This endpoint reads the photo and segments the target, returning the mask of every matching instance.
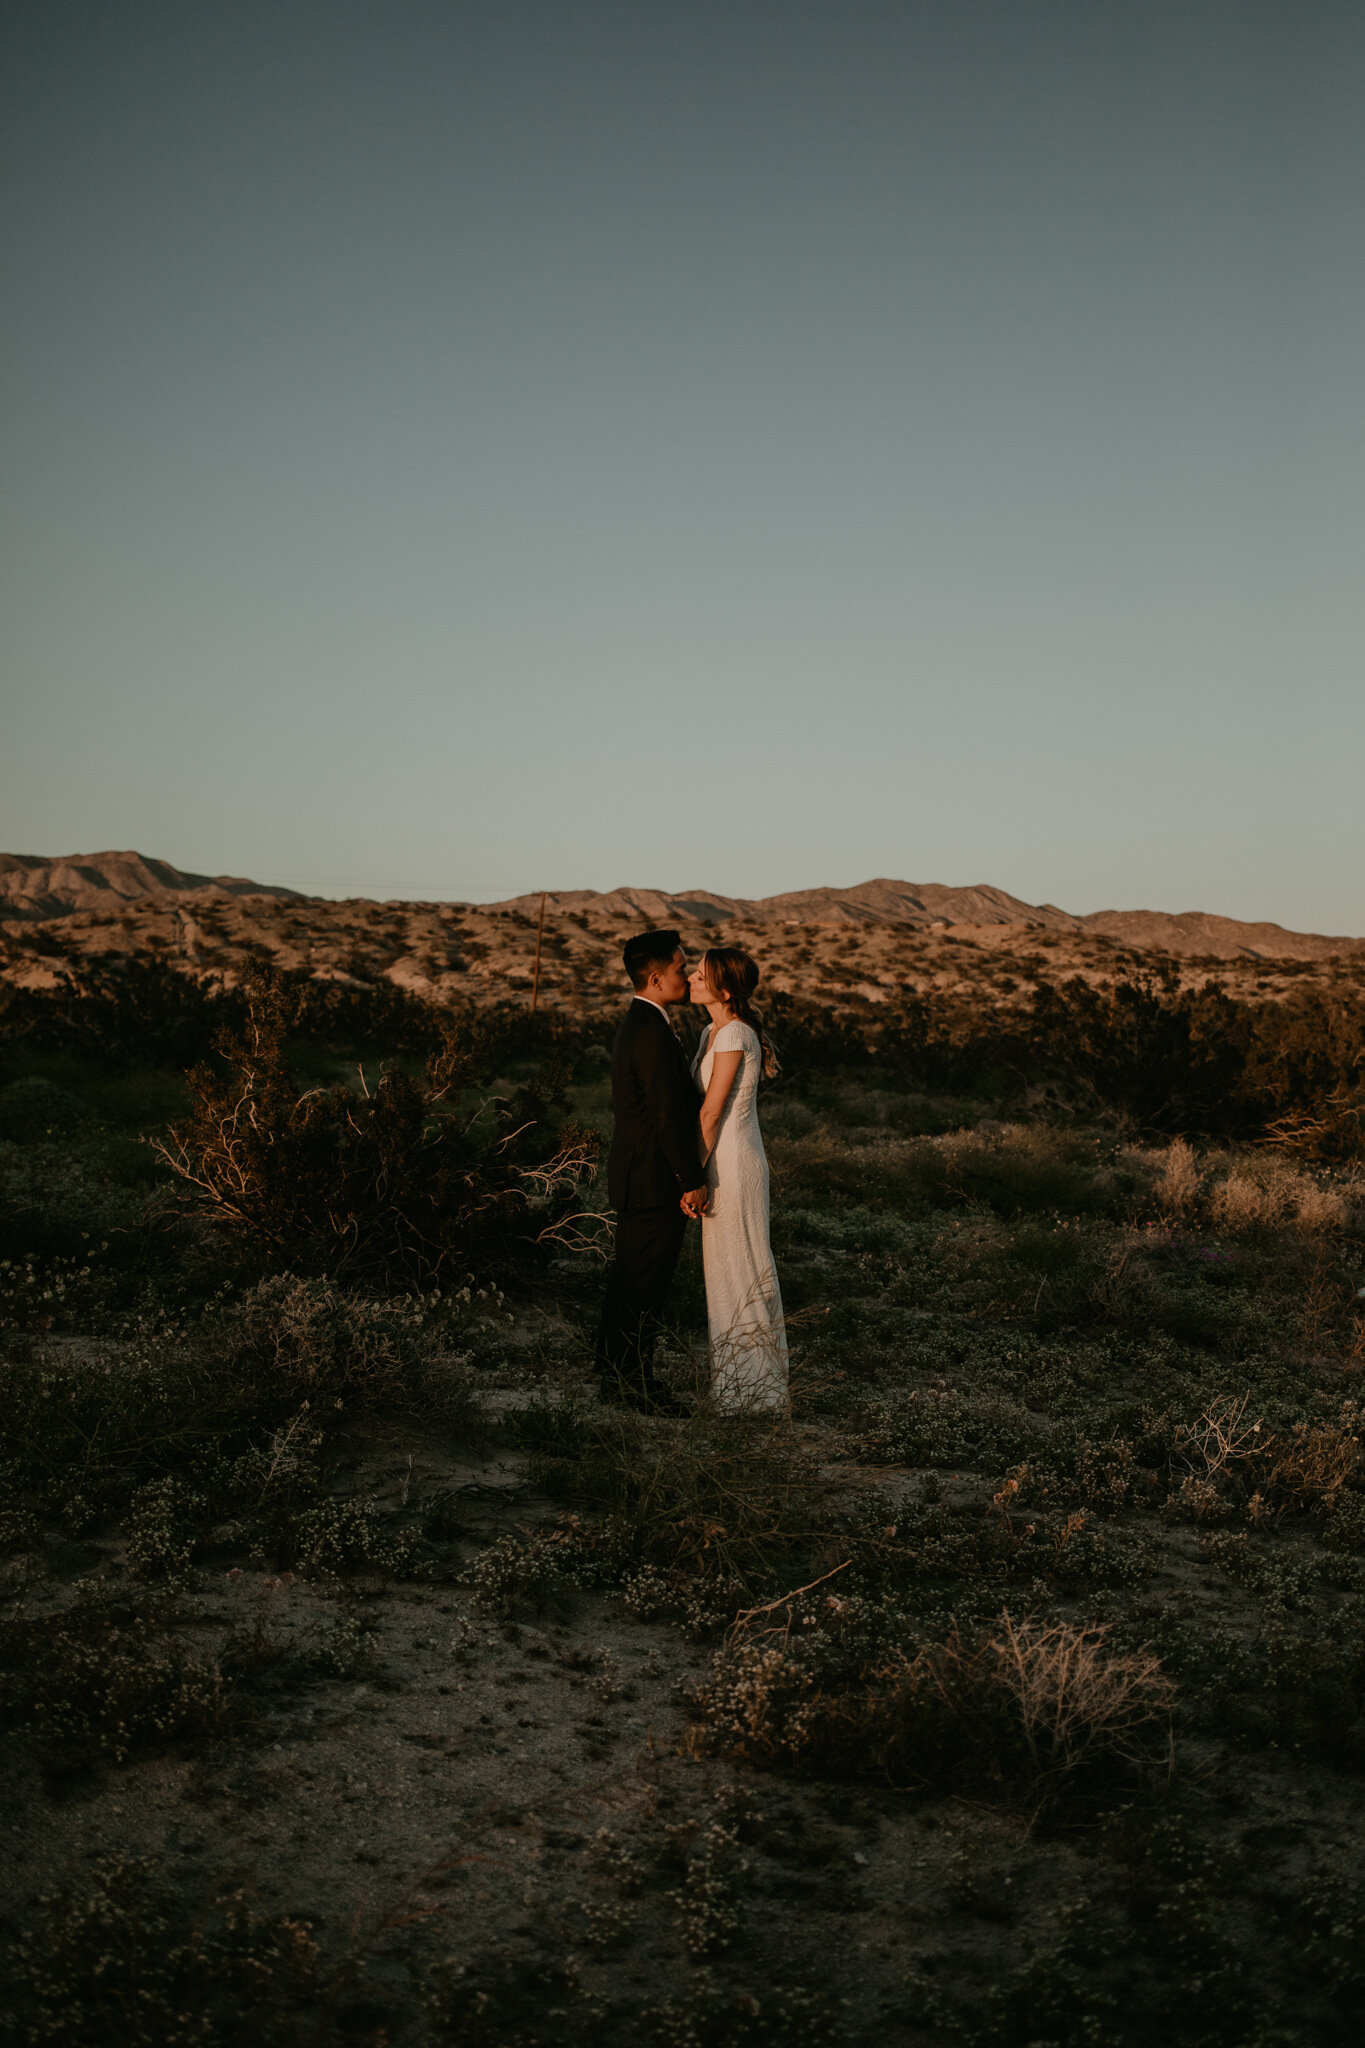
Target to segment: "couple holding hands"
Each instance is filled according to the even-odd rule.
[[[596,1364],[601,1397],[654,1412],[682,1413],[682,1403],[656,1375],[653,1356],[662,1312],[689,1220],[700,1220],[710,1343],[712,1400],[723,1411],[765,1412],[787,1407],[787,1349],[781,1299],[769,1241],[769,1173],[755,1108],[760,1075],[777,1073],[776,1059],[751,1000],[758,981],[758,964],[739,947],[710,948],[691,972],[677,931],[649,931],[626,942],[622,958],[635,994],[615,1039],[612,1064],[613,1136],[608,1156],[608,1197],[617,1215],[615,1248],[598,1337]],[[689,999],[709,1012],[710,1022],[691,1066],[669,1020],[668,1009]]]

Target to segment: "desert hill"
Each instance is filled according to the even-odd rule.
[[[997,926],[1101,936],[1131,947],[1209,958],[1262,957],[1321,958],[1340,953],[1365,952],[1365,939],[1298,933],[1268,922],[1249,923],[1199,912],[1102,911],[1078,916],[1051,904],[1032,905],[990,885],[959,887],[878,879],[857,886],[789,892],[762,899],[736,899],[701,890],[674,894],[629,887],[601,893],[591,891],[549,892],[546,907],[565,914],[589,914],[670,925],[876,925],[916,928],[946,927],[974,934]],[[538,914],[538,893],[482,907],[524,914]]]
[[[764,925],[812,924],[859,925],[1031,925],[1060,930],[1081,929],[1081,921],[1051,905],[1033,906],[988,885],[963,888],[880,879],[848,888],[830,887],[785,893],[762,899],[733,898],[703,890],[674,893],[627,887],[601,893],[590,891],[549,892],[547,906],[566,913],[586,912],[671,925],[682,921],[721,926],[739,921]],[[525,912],[529,905],[538,911],[538,894],[483,907]]]
[[[206,877],[130,852],[55,859],[0,855],[0,989],[79,986],[93,966],[120,957],[158,959],[200,982],[234,984],[254,959],[294,974],[360,986],[388,982],[425,998],[475,1006],[527,998],[585,1014],[609,1013],[622,1001],[621,941],[651,923],[678,927],[690,952],[721,940],[747,945],[762,963],[764,991],[786,991],[837,1007],[894,1003],[910,992],[960,993],[987,1003],[1017,1004],[1038,980],[1080,975],[1098,984],[1153,964],[1190,986],[1216,977],[1234,993],[1274,998],[1308,976],[1365,976],[1365,940],[1332,938],[1197,913],[1101,912],[1079,917],[1050,904],[1032,905],[989,885],[967,888],[879,879],[855,887],[806,890],[750,901],[703,890],[673,893],[637,888],[548,892],[537,968],[540,894],[487,904],[318,899],[236,877]]]
[[[127,850],[51,858],[0,853],[0,919],[42,919],[64,916],[75,910],[105,910],[117,903],[166,894],[243,896],[262,895],[281,901],[304,901],[297,891],[230,876],[211,877],[179,870],[170,863]]]

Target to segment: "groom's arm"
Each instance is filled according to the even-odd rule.
[[[684,1092],[674,1051],[652,1032],[638,1044],[638,1064],[647,1115],[681,1192],[694,1193],[703,1186],[705,1175],[700,1161],[698,1105],[689,1081]]]

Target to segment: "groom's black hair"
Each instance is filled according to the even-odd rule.
[[[675,930],[654,930],[633,937],[624,944],[622,956],[626,972],[634,989],[638,991],[644,988],[653,970],[668,965],[681,947],[680,933]]]

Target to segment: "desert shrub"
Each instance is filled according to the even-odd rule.
[[[1157,1487],[1157,1474],[1139,1466],[1139,1445],[1113,1427],[1104,1437],[1073,1421],[1060,1422],[1040,1436],[1028,1460],[1007,1473],[995,1503],[997,1507],[1019,1508],[1031,1513],[1041,1508],[1080,1510],[1079,1527],[1089,1528],[1095,1516],[1110,1516]]]
[[[13,1943],[9,1959],[12,2037],[38,2048],[186,2048],[295,2048],[318,2040],[319,2009],[325,1991],[310,1923],[286,1918],[269,1920],[254,1913],[240,1890],[218,1897],[209,1912],[196,1914],[148,1860],[116,1854],[40,1901],[40,1917]]]
[[[379,1675],[383,1668],[379,1652],[379,1636],[375,1626],[354,1615],[345,1615],[319,1637],[306,1655],[305,1668],[308,1673],[343,1681]]]
[[[116,1174],[83,1139],[75,1150],[47,1139],[23,1147],[0,1142],[0,1327],[110,1334],[184,1313],[190,1304],[199,1305],[224,1278],[164,1215],[163,1202],[139,1171],[151,1149],[135,1145],[139,1174]]]
[[[145,1193],[116,1186],[87,1172],[82,1162],[57,1143],[46,1140],[24,1146],[0,1141],[0,1259],[15,1261],[88,1260],[93,1247],[103,1246],[107,1258],[110,1244],[122,1239],[126,1258],[143,1256],[143,1245],[134,1239],[145,1210]]]
[[[1297,1421],[1288,1432],[1270,1438],[1261,1457],[1266,1473],[1259,1492],[1271,1508],[1307,1510],[1330,1516],[1346,1490],[1357,1483],[1362,1473],[1362,1449],[1359,1435],[1360,1411],[1354,1402],[1345,1405],[1339,1418],[1331,1421]]]
[[[1092,1436],[1085,1428],[1053,1431],[1042,1460],[1046,1470],[1053,1474],[1066,1474],[1075,1498],[1088,1510],[1112,1511],[1122,1507],[1129,1499],[1136,1477],[1137,1455],[1133,1442],[1112,1428],[1107,1436]]]
[[[943,1162],[948,1184],[959,1196],[1009,1217],[1036,1211],[1075,1217],[1088,1214],[1122,1214],[1134,1180],[1107,1148],[1099,1151],[1093,1140],[1043,1125],[1000,1124],[950,1134],[934,1141]]]
[[[691,1955],[698,1958],[728,1949],[743,1923],[742,1888],[750,1867],[739,1854],[739,1829],[718,1819],[703,1830],[686,1865],[683,1886],[669,1896],[679,1913],[683,1943]]]
[[[247,1017],[242,1033],[218,1040],[225,1072],[201,1065],[189,1073],[192,1114],[160,1143],[161,1153],[200,1216],[264,1264],[391,1286],[431,1286],[477,1242],[549,1239],[593,1165],[597,1140],[571,1126],[553,1131],[549,1099],[527,1088],[483,1117],[465,1114],[461,1097],[474,1076],[470,1053],[449,1031],[422,1078],[391,1068],[359,1095],[342,1085],[296,1093],[284,1051],[289,1002],[279,983],[260,976],[246,985]]]
[[[836,1070],[866,1067],[874,1055],[874,1041],[866,1011],[851,1003],[837,1007],[800,1000],[785,991],[771,990],[764,1005],[766,1023],[778,1047],[786,1089],[800,1092],[803,1087],[820,1083]],[[927,1013],[919,1007],[896,1019],[909,1047],[917,1047],[927,1034]],[[904,1064],[909,1073],[917,1054],[911,1049]]]
[[[1013,1703],[1033,1768],[1074,1770],[1098,1752],[1136,1761],[1149,1754],[1152,1729],[1168,1730],[1175,1689],[1153,1653],[1114,1651],[1104,1627],[1083,1628],[1069,1622],[1016,1622],[1002,1613],[999,1630],[990,1640],[987,1651],[997,1659],[994,1681]]]
[[[540,1608],[557,1588],[576,1581],[575,1565],[578,1547],[571,1538],[557,1540],[558,1531],[527,1537],[503,1535],[481,1553],[462,1573],[462,1582],[471,1588],[480,1604],[504,1616],[509,1616],[526,1601]]]
[[[967,2048],[1025,2048],[1046,2042],[1060,2048],[1143,2048],[1156,2039],[1183,2048],[1242,2048],[1250,2041],[1278,2044],[1306,2038],[1295,2025],[1282,2032],[1276,2020],[1302,2018],[1302,1997],[1278,1998],[1264,1982],[1267,1928],[1251,1959],[1239,1918],[1245,1902],[1229,1898],[1231,1871],[1183,1817],[1143,1826],[1126,1817],[1109,1830],[1123,1905],[1087,1890],[1063,1906],[1047,1939],[1012,1963],[952,1992],[926,1973],[911,1977],[907,2019]]]
[[[1025,1009],[983,1011],[979,1002],[915,998],[888,1016],[859,1012],[817,1023],[796,1011],[785,1026],[798,1079],[805,1059],[816,1074],[831,1063],[852,1066],[885,1061],[903,1085],[1001,1099],[1039,1089],[1074,1111],[1096,1110],[1137,1130],[1230,1137],[1272,1130],[1282,1143],[1325,1157],[1353,1157],[1361,1142],[1364,998],[1352,989],[1298,991],[1284,1002],[1238,1002],[1216,983],[1181,989],[1174,971],[1123,975],[1096,986],[1077,976],[1059,985],[1039,980]]]
[[[800,1136],[774,1134],[768,1147],[771,1169],[783,1203],[829,1203],[857,1205],[875,1213],[890,1204],[915,1207],[931,1204],[942,1194],[942,1206],[956,1206],[963,1200],[959,1192],[946,1193],[949,1175],[933,1144],[879,1135],[869,1142],[854,1144],[834,1125],[824,1121]]]
[[[1365,1071],[1365,1033],[1362,1029],[1365,1000],[1360,989],[1298,988],[1283,1001],[1252,1006],[1241,1093],[1255,1104],[1282,1144],[1319,1158],[1348,1157],[1358,1153],[1361,1138],[1362,1076]]]
[[[140,1487],[161,1487],[145,1501],[170,1501],[166,1488],[182,1484],[219,1512],[276,1503],[320,1485],[315,1456],[323,1427],[358,1409],[415,1407],[446,1428],[461,1425],[469,1416],[469,1375],[463,1356],[447,1348],[460,1322],[409,1299],[384,1303],[343,1293],[326,1283],[280,1276],[251,1291],[238,1304],[222,1304],[193,1328],[124,1347],[94,1346],[80,1353],[44,1351],[0,1362],[0,1449],[14,1490],[75,1525],[128,1505]]]
[[[1149,1760],[1168,1740],[1175,1688],[1152,1652],[1116,1650],[1104,1628],[1017,1620],[1003,1612],[994,1626],[970,1637],[954,1628],[941,1640],[869,1645],[839,1626],[841,1595],[827,1595],[822,1605],[799,1614],[800,1625],[766,1633],[741,1628],[734,1632],[689,1700],[693,1746],[762,1767],[840,1775],[872,1771],[906,1784],[958,1779],[1029,1780],[1068,1775],[1098,1762],[1134,1764]]]
[[[1265,1154],[1237,1159],[1223,1178],[1212,1180],[1208,1190],[1208,1209],[1215,1226],[1232,1235],[1284,1227],[1312,1234],[1348,1229],[1355,1218],[1352,1206],[1339,1190],[1321,1186],[1311,1176],[1284,1159]]]
[[[0,1322],[12,1331],[71,1330],[111,1320],[120,1292],[115,1277],[103,1268],[98,1254],[102,1247],[84,1257],[56,1255],[44,1260],[31,1252],[21,1258],[0,1260]]]
[[[1178,991],[1152,974],[1123,977],[1107,985],[1093,986],[1077,976],[1059,987],[1042,982],[1031,997],[1024,1052],[1036,1074],[1050,1072],[1106,1110],[1139,1128],[1185,1130],[1221,1127],[1243,1063],[1242,1036],[1245,1023],[1241,1008],[1212,983],[1197,991]]]
[[[1291,1906],[1296,1932],[1303,1944],[1302,1958],[1306,1973],[1333,1993],[1358,1997],[1365,1988],[1365,1901],[1357,1887],[1336,1877],[1317,1878],[1305,1886]]]
[[[140,1608],[109,1599],[104,1588],[78,1583],[71,1603],[57,1611],[38,1614],[18,1602],[0,1623],[0,1720],[13,1736],[49,1759],[87,1760],[93,1752],[121,1763],[134,1747],[210,1732],[225,1724],[229,1705],[221,1671],[214,1659],[192,1655],[168,1626],[174,1617],[152,1605]]]
[[[702,1981],[690,1996],[667,2000],[660,2006],[648,2005],[629,2017],[625,2032],[648,2048],[729,2048],[840,2048],[851,2039],[840,2003],[823,1990],[788,1984],[761,1986],[760,1993],[729,1991]]]
[[[1357,1553],[1365,1551],[1365,1496],[1358,1492],[1348,1492],[1336,1496],[1327,1514],[1323,1540],[1333,1549]]]
[[[149,1061],[179,1066],[206,1054],[216,1033],[241,1019],[242,1003],[239,993],[198,982],[161,960],[144,956],[86,956],[78,976],[51,990],[11,989],[0,1016],[0,1039],[10,1050],[55,1051],[93,1060],[110,1067],[146,1065]]]
[[[357,1567],[393,1576],[412,1576],[424,1563],[425,1551],[419,1534],[397,1527],[372,1498],[340,1500],[325,1498],[284,1515],[270,1518],[270,1545],[276,1564],[323,1575]]]
[[[510,1424],[530,1450],[528,1473],[550,1496],[600,1518],[599,1545],[608,1574],[627,1575],[648,1564],[696,1578],[739,1585],[761,1582],[778,1560],[828,1539],[837,1524],[832,1489],[815,1458],[781,1425],[698,1410],[684,1420],[659,1420],[616,1409],[580,1416],[560,1435],[552,1411],[532,1411]]]
[[[1340,1768],[1360,1769],[1365,1763],[1365,1647],[1360,1596],[1354,1593],[1328,1606],[1318,1603],[1297,1614],[1272,1599],[1251,1632],[1204,1620],[1194,1627],[1170,1614],[1152,1615],[1149,1634],[1180,1689],[1176,1723],[1243,1745],[1301,1752]]]
[[[216,1373],[273,1406],[309,1403],[315,1408],[409,1408],[420,1402],[426,1417],[448,1423],[468,1420],[468,1379],[463,1356],[445,1348],[452,1331],[458,1342],[459,1320],[443,1322],[431,1302],[412,1296],[375,1297],[336,1287],[327,1281],[282,1274],[266,1279],[204,1323],[198,1340],[212,1358]],[[502,1301],[495,1291],[486,1298],[493,1307]],[[466,1287],[454,1305],[473,1293]]]
[[[79,1098],[44,1076],[32,1074],[22,1076],[0,1087],[0,1139],[23,1144],[74,1131],[86,1120],[87,1111]]]
[[[328,1045],[361,1048],[382,1047],[387,1054],[426,1057],[441,1050],[443,1012],[384,977],[369,984],[315,979],[311,976],[286,975],[279,978],[288,1006],[288,1023],[291,1037]]]
[[[1279,1220],[1280,1206],[1276,1191],[1248,1174],[1234,1172],[1216,1186],[1212,1194],[1210,1209],[1215,1224],[1233,1233],[1267,1227]]]
[[[1218,1396],[1192,1421],[1177,1425],[1172,1442],[1171,1472],[1178,1485],[1171,1504],[1189,1511],[1197,1521],[1214,1521],[1237,1509],[1254,1523],[1298,1511],[1331,1518],[1345,1494],[1359,1482],[1363,1467],[1359,1404],[1352,1399],[1342,1404],[1336,1416],[1302,1417],[1276,1429],[1251,1406],[1249,1392]]]
[[[1193,1149],[1184,1137],[1174,1139],[1159,1158],[1160,1167],[1152,1190],[1163,1214],[1182,1220],[1192,1215],[1199,1206],[1203,1183]]]
[[[206,1502],[172,1474],[146,1482],[132,1497],[126,1528],[125,1559],[130,1569],[145,1578],[162,1578],[172,1584],[183,1583],[189,1571],[195,1538],[205,1512]]]
[[[184,1472],[246,1440],[254,1415],[240,1388],[223,1383],[206,1357],[167,1340],[115,1351],[93,1347],[84,1355],[43,1351],[32,1357],[7,1359],[0,1367],[0,1444],[12,1488],[77,1529],[86,1526],[97,1514],[124,1507],[141,1484],[163,1478],[170,1469]]]
[[[688,1990],[664,1999],[610,1998],[586,1986],[574,1959],[548,1965],[542,1956],[518,1956],[469,1964],[451,1958],[433,1971],[427,2009],[439,2039],[454,2039],[463,2048],[591,2048],[603,2042],[630,2044],[630,2048],[844,2048],[851,2038],[839,2003],[825,1991],[783,1981],[770,1984],[747,1973],[744,1990],[726,1987],[702,1972]]]
[[[844,1128],[828,1120],[798,1135],[787,1121],[772,1145],[773,1167],[786,1199],[812,1198],[878,1206],[893,1203],[906,1208],[949,1210],[974,1206],[1010,1217],[1041,1211],[1071,1215],[1119,1213],[1126,1203],[1132,1178],[1089,1142],[1043,1126],[994,1125],[932,1137],[904,1138],[885,1131],[851,1144]]]
[[[859,1444],[860,1454],[879,1460],[927,1467],[960,1465],[997,1470],[1028,1457],[1040,1441],[1040,1425],[1018,1404],[999,1397],[964,1392],[942,1383],[928,1388],[885,1392],[869,1403]]]

